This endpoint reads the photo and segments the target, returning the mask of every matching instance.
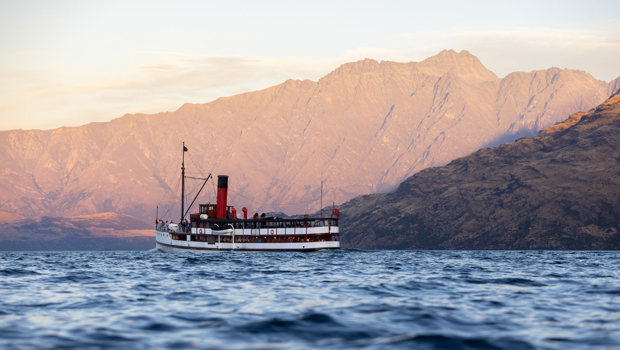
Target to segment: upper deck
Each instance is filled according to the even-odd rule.
[[[298,218],[283,218],[269,217],[254,219],[220,219],[212,218],[202,219],[199,217],[195,218],[192,213],[192,221],[186,226],[180,225],[172,231],[182,233],[206,233],[207,229],[211,231],[225,230],[229,228],[233,228],[242,232],[248,230],[261,232],[266,229],[273,233],[282,232],[293,232],[293,234],[306,234],[308,231],[313,232],[315,228],[327,228],[328,232],[336,232],[338,227],[339,218],[320,218],[316,217]],[[158,225],[158,229],[164,231],[171,231],[169,226],[162,225]]]

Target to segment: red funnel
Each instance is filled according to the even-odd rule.
[[[227,197],[228,179],[228,175],[218,175],[218,186],[217,201],[217,205],[216,218],[221,219],[226,218],[227,210]]]

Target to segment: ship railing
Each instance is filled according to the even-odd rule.
[[[185,234],[191,233],[191,227],[185,227],[179,226],[175,228],[172,228],[167,225],[156,225],[156,230],[161,232],[176,233],[187,233]]]
[[[337,227],[339,219],[337,218],[307,218],[299,219],[277,218],[259,218],[255,219],[242,219],[230,220],[224,219],[198,222],[193,224],[193,227],[200,228],[207,228],[224,227],[231,225],[236,229],[267,229],[290,228],[303,228],[328,227]]]

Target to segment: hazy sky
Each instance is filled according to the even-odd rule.
[[[468,50],[500,77],[514,71],[528,71],[555,67],[585,70],[601,80],[609,81],[620,76],[620,1],[550,1],[544,0],[494,1],[377,1],[181,1],[59,1],[0,0],[0,129],[45,129],[111,120],[126,113],[173,111],[186,102],[205,103],[220,97],[265,88],[290,78],[316,80],[346,62],[367,58],[405,62],[422,60],[445,49]]]

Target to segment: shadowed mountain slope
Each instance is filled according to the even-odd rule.
[[[154,231],[151,226],[133,217],[114,213],[99,213],[99,214],[70,217],[47,217],[31,218],[5,223],[0,231],[0,250],[36,250],[40,251],[55,250],[141,250],[154,248]]]
[[[455,160],[443,167],[426,169],[411,177],[390,193],[358,197],[341,206],[344,246],[371,249],[620,249],[620,92],[590,112],[575,114],[564,122],[542,131],[539,135],[494,148],[483,149],[469,156]]]

